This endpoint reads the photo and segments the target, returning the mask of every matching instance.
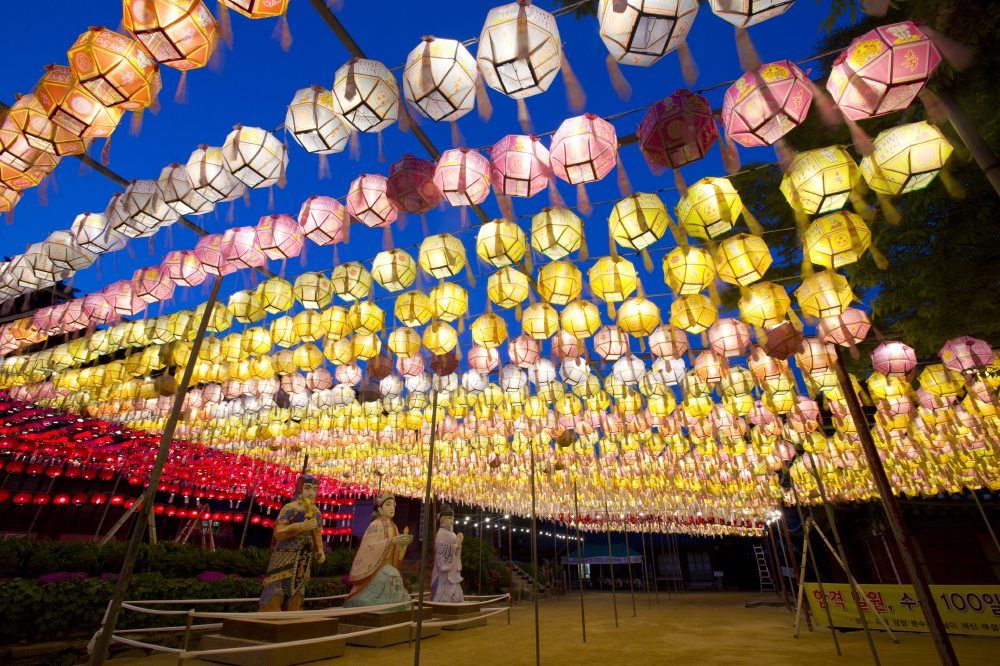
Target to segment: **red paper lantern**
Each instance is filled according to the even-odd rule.
[[[102,469],[98,475],[101,480],[109,480],[114,478],[115,474],[113,470],[109,469]]]
[[[641,152],[649,162],[667,168],[675,169],[701,159],[719,138],[718,130],[708,100],[685,89],[681,89],[651,106],[640,123],[638,133]]]
[[[125,498],[120,495],[113,495],[110,500],[110,504],[117,506],[119,505],[123,505]]]
[[[49,495],[45,493],[36,494],[32,500],[32,503],[38,505],[44,505],[49,503],[51,499]]]
[[[72,496],[71,503],[75,505],[79,505],[84,504],[88,502],[89,498],[86,494],[77,494]]]
[[[411,214],[424,213],[434,208],[440,200],[441,195],[434,183],[435,163],[409,155],[405,155],[390,166],[390,174],[387,180],[387,196],[394,206]]]
[[[15,494],[13,498],[13,503],[22,505],[30,503],[32,499],[32,494],[25,492],[20,492]]]
[[[8,491],[4,490],[0,490],[0,503],[5,502],[9,497],[10,496]]]
[[[142,477],[135,475],[133,475],[128,478],[128,483],[132,485],[137,485],[141,483],[142,483]]]
[[[106,495],[98,493],[90,497],[90,502],[95,505],[100,505],[106,503],[107,499]]]
[[[64,476],[69,479],[73,479],[78,478],[82,476],[82,470],[78,467],[71,467],[65,470]]]
[[[232,521],[236,523],[240,523],[244,522],[245,518],[245,515],[241,513],[234,513],[236,514],[232,514]]]
[[[155,504],[153,510],[154,514],[158,515],[162,515],[165,511],[165,507],[163,505]]]
[[[380,175],[361,174],[357,179],[353,181],[346,199],[346,209],[348,213],[370,228],[387,226],[397,219],[398,214],[396,206],[388,197],[388,182],[386,178]]]
[[[39,464],[29,464],[26,471],[28,475],[35,476],[42,474],[45,469],[43,465]]]
[[[168,517],[172,517],[177,515],[179,511],[177,507],[171,506],[167,506],[165,512]]]
[[[135,504],[136,500],[134,499],[128,499],[123,501],[123,506],[126,510],[130,508]]]
[[[261,516],[259,516],[255,515],[251,517],[250,522],[251,524],[256,525],[261,524],[262,520]]]
[[[70,496],[66,494],[59,494],[54,497],[53,503],[57,505],[63,505],[68,504],[70,500]]]
[[[223,522],[231,522],[234,516],[230,513],[224,513],[220,515]]]
[[[84,480],[92,480],[97,477],[98,471],[93,468],[87,468],[82,470],[81,475]]]
[[[51,466],[46,468],[44,472],[46,476],[55,478],[63,475],[63,468],[58,466]]]

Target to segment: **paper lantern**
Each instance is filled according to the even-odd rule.
[[[202,144],[190,156],[185,168],[192,185],[197,193],[210,202],[215,203],[233,200],[242,196],[245,191],[245,185],[230,172],[222,153],[222,148],[212,147]]]
[[[260,283],[256,288],[257,300],[265,312],[275,314],[289,310],[294,303],[295,297],[292,283],[281,277],[270,279]]]
[[[525,234],[515,223],[500,219],[488,222],[481,226],[476,241],[476,253],[484,261],[498,268],[518,263],[525,254],[526,246]]]
[[[918,380],[921,388],[931,395],[940,398],[947,398],[958,395],[962,390],[963,384],[953,373],[942,364],[927,365],[920,374]]]
[[[453,321],[468,312],[468,292],[462,287],[454,283],[442,282],[432,288],[429,294],[429,306],[433,316],[447,322]]]
[[[758,282],[749,286],[742,295],[739,302],[740,316],[743,321],[752,326],[774,326],[780,324],[784,319],[790,305],[790,299],[783,287],[769,282]]]
[[[505,309],[518,306],[527,298],[530,292],[527,276],[519,270],[511,266],[506,266],[489,277],[487,291],[490,299],[497,307]]]
[[[870,354],[874,370],[887,377],[905,377],[917,364],[916,354],[913,348],[899,341],[887,341],[879,344]]]
[[[715,264],[709,251],[701,248],[690,246],[686,251],[681,247],[676,248],[666,255],[663,260],[664,277],[667,284],[677,295],[685,295],[698,294],[710,285],[715,278]]]
[[[594,334],[601,325],[600,314],[596,306],[588,301],[577,300],[568,304],[563,310],[560,317],[560,322],[563,330],[576,339],[583,340]]]
[[[425,328],[422,339],[423,346],[435,355],[443,355],[455,348],[458,343],[458,333],[448,324],[441,322],[434,322]]]
[[[705,333],[712,351],[716,354],[726,357],[740,356],[744,354],[750,342],[750,334],[747,325],[738,319],[730,318],[723,318],[715,321]]]
[[[44,243],[35,243],[30,245],[22,256],[22,262],[36,279],[42,283],[48,283],[50,284],[69,277],[68,273],[54,264],[49,258],[45,248]]]
[[[350,302],[367,298],[371,291],[372,285],[372,275],[360,262],[348,262],[335,267],[330,280],[334,293],[345,301]]]
[[[636,193],[616,203],[608,219],[612,236],[617,244],[633,250],[643,251],[662,237],[667,229],[669,216],[664,205],[656,195],[650,194]]]
[[[325,356],[331,363],[340,364],[344,364],[351,363],[354,359],[354,345],[353,340],[350,336],[345,336],[336,340],[328,340],[325,349]]]
[[[515,2],[490,10],[478,40],[477,63],[486,85],[512,98],[521,99],[543,92],[550,86],[561,66],[561,43],[557,25],[553,15],[527,2]],[[524,43],[518,38],[524,34]]]
[[[696,334],[703,332],[716,320],[717,310],[710,298],[701,294],[680,296],[672,302],[670,312],[670,324],[689,333]]]
[[[402,77],[404,96],[422,115],[435,121],[454,121],[471,111],[475,102],[475,87],[478,71],[476,60],[461,42],[429,36],[423,38],[423,42],[409,53]]]
[[[772,145],[806,118],[813,96],[807,77],[798,66],[787,60],[782,60],[761,66],[758,70],[744,74],[726,92],[723,103],[722,118],[729,137],[746,147]]]
[[[119,201],[127,216],[117,223],[112,219],[111,206],[105,214],[115,229],[132,238],[149,236],[155,233],[158,228],[172,224],[179,218],[179,214],[167,204],[157,180],[132,180]]]
[[[5,213],[11,213],[18,202],[21,198],[22,195],[20,191],[0,185],[0,214]]]
[[[419,352],[421,345],[421,339],[420,334],[411,328],[405,327],[398,327],[390,335],[388,341],[388,347],[395,355],[401,359],[406,359],[416,356]]]
[[[321,364],[323,360],[323,355],[319,348],[315,345],[311,343],[305,343],[293,350],[293,358],[300,369],[308,371],[316,370]]]
[[[708,100],[687,90],[682,89],[650,106],[640,123],[638,133],[641,151],[647,161],[663,167],[675,169],[701,159],[719,138],[718,130]],[[665,4],[682,6],[687,4],[686,0],[671,1]],[[697,7],[692,2],[691,21]]]
[[[861,172],[869,186],[879,194],[893,196],[921,189],[927,186],[945,165],[952,153],[953,148],[938,128],[923,121],[894,127],[879,133],[874,142],[873,154],[863,158],[860,165]]]
[[[982,371],[993,362],[993,350],[988,342],[968,336],[963,336],[946,341],[939,354],[945,367],[954,372],[969,373]]]
[[[588,270],[588,281],[594,296],[609,303],[609,309],[613,308],[613,303],[625,300],[635,291],[638,282],[637,275],[634,265],[624,258],[602,257]]]
[[[782,179],[780,188],[786,199],[793,208],[800,208],[807,215],[828,213],[843,208],[860,178],[860,172],[856,164],[843,146],[832,146],[827,148],[817,149],[798,153],[793,157],[789,166]]]
[[[785,360],[793,354],[800,350],[803,340],[803,333],[790,321],[784,321],[779,324],[764,328],[764,334],[758,341],[761,348],[768,356],[781,360]]]
[[[524,311],[522,318],[522,333],[536,340],[544,340],[556,334],[559,330],[559,314],[550,304],[543,302],[537,302],[529,305]]]
[[[435,163],[405,154],[401,159],[391,165],[387,186],[387,196],[394,206],[411,214],[422,214],[437,206],[441,196],[434,183]]]
[[[302,230],[295,218],[288,215],[270,215],[260,219],[256,227],[256,246],[271,260],[282,260],[299,255],[303,249],[304,239]]]
[[[424,325],[430,320],[432,315],[430,301],[426,295],[418,291],[411,291],[396,298],[394,309],[394,314],[405,326],[414,327]]]
[[[551,259],[556,260],[562,259],[583,246],[583,232],[581,219],[570,211],[562,208],[544,208],[541,212],[533,216],[530,241],[533,248]]]
[[[48,65],[45,73],[38,83],[34,94],[51,121],[78,137],[92,137],[109,136],[116,128],[124,112],[122,107],[106,107],[79,83],[68,66]]]
[[[594,114],[588,113],[581,116],[567,119],[562,123],[553,136],[550,149],[551,168],[555,175],[573,185],[577,185],[600,180],[617,165],[617,135],[613,126]],[[652,199],[648,202],[644,199],[641,206],[656,206],[651,200],[659,201],[654,195],[648,195]]]
[[[175,163],[164,167],[158,180],[159,192],[164,203],[180,215],[199,215],[209,212],[214,209],[214,203],[206,198],[195,189],[185,167]]]
[[[490,161],[480,153],[465,147],[444,151],[438,159],[433,176],[433,184],[441,195],[453,206],[465,206],[479,204],[486,200],[490,189]]]
[[[386,226],[396,220],[398,215],[396,206],[388,196],[388,181],[381,175],[363,174],[352,182],[346,201],[346,211],[370,228]]]
[[[703,178],[687,189],[689,193],[681,198],[675,210],[680,225],[692,236],[708,239],[717,238],[734,227],[735,221],[743,211],[743,204],[736,190],[727,178]]]
[[[146,49],[159,63],[182,70],[204,67],[208,62],[217,45],[220,27],[202,0],[153,0],[148,2],[123,2],[123,25]]]
[[[282,185],[288,160],[287,149],[273,134],[257,127],[244,127],[238,124],[227,137],[221,151],[227,169],[237,179],[250,188],[267,187],[276,184]]]
[[[744,28],[761,23],[765,20],[782,14],[789,9],[795,0],[747,0],[737,3],[726,0],[710,0],[710,8],[715,15],[739,28]]]
[[[912,21],[878,27],[852,40],[851,45],[840,54],[834,62],[826,87],[840,109],[849,120],[858,120],[881,115],[906,108],[916,97],[941,61],[942,55],[936,44]]]
[[[105,295],[103,291],[91,293],[84,297],[83,310],[84,314],[92,321],[96,323],[105,323],[117,319],[117,314]]]
[[[371,272],[373,279],[384,288],[391,292],[398,292],[412,285],[416,277],[417,265],[413,258],[408,253],[396,249],[380,252],[373,261]]]
[[[96,259],[96,254],[81,247],[71,231],[55,231],[50,234],[42,244],[42,250],[56,269],[71,271],[76,271],[84,269],[92,265]]]
[[[20,96],[7,113],[13,127],[31,147],[59,157],[84,153],[92,141],[92,138],[80,138],[65,128],[49,120],[48,114],[33,93]]]
[[[530,197],[545,189],[548,184],[547,173],[551,170],[550,153],[541,143],[537,137],[520,135],[507,135],[492,146],[490,153],[490,179],[497,194],[515,197]]]
[[[630,0],[625,3],[616,3],[612,0],[601,0],[598,10],[600,35],[611,55],[617,62],[640,66],[650,66],[662,57],[680,46],[684,41],[692,25],[698,9],[698,3],[693,0]]]
[[[649,336],[650,351],[655,355],[662,358],[680,358],[690,349],[686,333],[680,329],[667,325],[660,325]]]
[[[772,262],[772,256],[763,239],[758,236],[743,234],[738,234],[727,238],[720,243],[716,253],[715,262],[719,278],[728,283],[743,286],[748,286],[756,281],[761,280]]]
[[[347,336],[353,332],[353,326],[349,316],[349,312],[345,308],[337,306],[332,306],[323,311],[322,315],[327,333],[328,340],[337,340]]]
[[[614,361],[629,351],[629,340],[626,333],[616,326],[605,325],[599,328],[594,335],[594,350],[601,358],[610,361]]]
[[[826,270],[805,278],[795,292],[795,296],[804,315],[820,318],[841,315],[855,298],[846,278],[830,270]]]
[[[305,308],[317,310],[322,310],[331,304],[335,287],[324,274],[317,272],[308,272],[300,275],[294,280],[293,293],[294,297]]]
[[[565,305],[579,297],[582,290],[582,272],[570,261],[555,261],[544,265],[539,272],[537,284],[539,295],[543,300],[556,305]]]
[[[234,227],[225,232],[220,246],[224,259],[237,269],[260,267],[266,265],[266,258],[258,245],[257,232],[254,227]]]
[[[804,251],[812,263],[834,269],[857,261],[864,252],[871,244],[871,233],[864,221],[859,215],[848,211],[839,211],[816,219],[810,225],[803,237]]]
[[[325,245],[345,241],[349,238],[349,219],[346,215],[344,206],[334,198],[323,196],[311,196],[303,204],[298,217],[298,222],[306,237],[319,245]]]
[[[820,335],[825,341],[842,346],[852,347],[864,340],[871,328],[871,322],[866,312],[855,308],[848,307],[840,315],[824,318],[819,322],[818,331]]]
[[[132,289],[136,297],[147,303],[155,303],[169,300],[172,296],[175,288],[175,284],[159,265],[136,270],[131,281]]]
[[[285,128],[297,143],[310,153],[323,155],[341,152],[346,146],[352,130],[337,111],[331,91],[327,90],[321,86],[311,86],[297,91],[286,113]]]
[[[117,315],[125,316],[133,316],[138,314],[146,309],[147,303],[138,297],[132,285],[130,280],[120,280],[106,287],[102,292],[105,299]]]
[[[464,247],[458,239],[449,234],[439,234],[426,237],[421,244],[419,252],[419,262],[422,269],[435,278],[443,279],[457,275],[466,265],[466,259]]]
[[[362,334],[372,334],[380,332],[384,327],[385,314],[377,305],[369,301],[357,301],[351,305],[348,315],[349,323],[353,331]]]
[[[286,13],[289,0],[221,0],[221,3],[230,8],[251,19],[272,18],[284,15]]]
[[[105,106],[134,110],[154,105],[162,85],[158,66],[137,43],[124,36],[101,27],[91,27],[87,32],[81,35],[67,53],[71,71],[81,85]]]
[[[0,162],[4,163],[9,167],[23,174],[31,174],[46,173],[52,170],[59,162],[60,158],[30,144],[9,113],[0,124]],[[47,118],[43,115],[38,115],[38,122],[48,122]],[[13,180],[8,175],[5,180]]]
[[[389,70],[380,62],[356,58],[352,58],[335,72],[333,92],[335,103],[343,117],[353,129],[362,132],[378,132],[395,122],[399,111],[399,96],[395,78]]]
[[[634,337],[644,337],[653,333],[660,324],[661,320],[660,309],[656,304],[641,296],[628,298],[618,310],[617,324],[619,328]]]
[[[266,314],[259,298],[258,291],[252,290],[245,290],[234,293],[229,299],[227,308],[237,322],[245,324],[255,323],[264,319]]]
[[[471,325],[470,330],[474,341],[483,347],[490,349],[497,347],[507,338],[507,331],[506,322],[494,313],[485,313],[477,318]]]
[[[20,171],[6,163],[0,161],[0,186],[6,189],[21,190],[33,187],[39,184],[44,177],[46,172],[39,170],[32,170],[24,172]]]

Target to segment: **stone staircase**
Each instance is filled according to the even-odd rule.
[[[513,577],[514,597],[515,601],[519,599],[534,602],[534,590],[532,577],[518,565],[514,563],[513,570]],[[551,589],[539,580],[538,589],[539,599],[551,598],[554,595]]]

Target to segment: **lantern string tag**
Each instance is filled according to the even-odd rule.
[[[47,173],[41,180],[39,185],[38,196],[38,202],[41,207],[48,207],[47,185],[48,175]]]
[[[148,246],[148,250],[149,256],[154,256],[154,249],[153,236],[150,236],[149,239]]]
[[[745,72],[756,72],[762,65],[761,61],[745,28],[736,27],[735,32],[735,39],[738,56],[741,69]]]
[[[728,134],[723,126],[719,143],[721,157],[725,171],[732,175],[739,171],[741,163],[735,143]]]
[[[963,71],[971,67],[974,61],[974,54],[967,46],[935,30],[924,24],[918,24],[920,31],[926,34],[935,44],[939,49],[944,57],[953,68]]]
[[[233,48],[233,34],[229,9],[223,0],[219,0],[218,7],[219,24],[221,29],[221,36],[230,50]]]
[[[567,97],[568,106],[573,111],[578,112],[582,111],[586,103],[586,95],[578,79],[575,75],[570,65],[563,49],[560,49],[561,66],[563,74]],[[628,101],[628,97],[623,97],[622,101]],[[624,85],[628,86],[627,81]]]
[[[583,261],[587,260],[589,257],[589,249],[586,241],[586,237],[581,227],[581,231],[580,246],[579,251],[578,258]]]
[[[103,274],[101,270],[100,260],[102,256],[98,255],[95,260],[95,264],[97,276],[97,281],[99,284],[103,282]]]
[[[760,236],[764,233],[764,229],[749,209],[749,208],[745,203],[742,212],[742,216],[748,227],[752,235]]]
[[[891,198],[887,195],[881,192],[877,192],[877,198],[879,203],[879,207],[887,223],[888,223],[894,226],[899,224],[901,220],[898,212],[892,202]],[[877,167],[875,171],[881,171]]]
[[[617,182],[620,193],[622,197],[627,197],[631,196],[633,192],[631,184],[626,172],[620,153],[617,157]]]
[[[131,244],[131,240],[126,240],[125,247],[129,257],[134,260],[137,256],[135,251]]]
[[[844,121],[844,117],[840,110],[836,105],[833,100],[824,88],[820,88],[809,76],[811,70],[805,70],[803,79],[813,95],[813,105],[818,109],[825,124],[829,127],[837,127]]]
[[[271,211],[275,210],[274,196],[273,191],[273,186],[269,186],[268,189],[269,193],[269,197],[267,207],[267,211]]]
[[[689,86],[693,86],[699,77],[699,70],[693,58],[690,48],[685,39],[677,48],[677,52],[681,68],[682,76]]]
[[[319,156],[318,171],[318,180],[323,180],[332,178],[328,163],[327,156],[321,153]]]
[[[577,186],[577,205],[583,215],[589,217],[593,211],[591,204],[587,195],[585,187],[583,183],[579,183]]]
[[[513,221],[514,215],[511,198],[501,192],[496,194],[497,202],[504,218],[509,221]]]
[[[946,163],[939,172],[939,176],[948,193],[954,198],[959,199],[964,198],[965,194],[965,189],[954,177],[950,170],[950,163]]]
[[[141,131],[144,109],[141,107],[133,111],[130,124],[129,133],[130,136],[139,136]]]
[[[110,164],[110,141],[111,137],[109,135],[105,140],[104,146],[101,153],[101,163],[106,166]]]
[[[493,112],[492,107],[484,81],[482,76],[477,69],[477,73],[475,81],[475,88],[476,102],[478,109],[479,116],[483,122],[489,122]]]
[[[869,246],[869,250],[877,267],[881,270],[887,270],[889,265],[887,260],[881,251],[873,243]]]
[[[949,114],[947,109],[937,95],[925,87],[917,94],[923,104],[932,123],[936,125],[944,124],[949,118]]]
[[[382,132],[381,130],[377,132],[378,140],[378,161],[381,163],[385,163],[386,159],[384,152],[384,145]]]
[[[531,135],[534,131],[530,115],[524,99],[522,98],[517,100],[518,120],[522,130],[525,134]]]
[[[174,98],[175,103],[180,104],[186,104],[188,100],[187,81],[187,69],[181,73],[181,77],[176,90]]]
[[[651,174],[655,176],[662,176],[665,170],[661,165],[654,163],[648,151],[640,145],[640,152],[644,159]]]
[[[606,61],[608,72],[613,86],[619,99],[626,102],[630,100],[633,90],[622,72],[618,62],[611,54],[608,54]]]
[[[360,143],[357,131],[351,131],[349,142],[349,159],[356,161],[360,161]]]
[[[287,8],[286,13],[279,19],[272,33],[271,38],[279,41],[283,51],[288,52],[293,41],[290,31],[287,16]]]
[[[453,149],[454,148],[464,147],[466,143],[465,139],[458,126],[455,120],[450,121],[451,129],[451,136]]]
[[[685,181],[680,171],[681,170],[677,168],[672,169],[675,181],[675,185],[677,189],[679,194],[682,198],[686,197],[688,193],[688,189]]]
[[[429,236],[428,224],[426,216],[424,213],[420,213],[422,230],[424,237]]]
[[[228,225],[232,225],[234,221],[235,217],[234,202],[230,200],[230,205],[227,211],[226,215],[225,220]]]
[[[388,251],[394,249],[391,229],[391,225],[386,225],[384,228],[382,243],[382,250]]]
[[[849,129],[854,147],[864,156],[871,156],[874,150],[874,147],[871,139],[857,123],[850,119],[845,117],[845,122]]]

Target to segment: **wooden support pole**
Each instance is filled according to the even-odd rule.
[[[433,470],[433,460],[437,426],[437,421],[436,417],[438,400],[438,393],[436,389],[432,389],[432,401],[431,430],[428,451],[428,459],[427,476],[423,506],[424,514],[424,530],[422,535],[419,586],[419,593],[417,605],[417,622],[414,653],[414,666],[419,666],[424,598],[425,577],[426,573],[428,543],[431,539],[434,517],[427,515],[431,508],[431,501]]]
[[[650,538],[650,547],[652,571],[652,577],[655,597],[658,605],[659,605],[657,572],[656,563],[656,554],[653,547],[653,541],[652,536],[653,536],[651,523],[647,523],[647,528]]]
[[[785,545],[792,569],[796,582],[801,582],[803,578],[802,576],[792,548],[792,544],[786,518],[784,501],[781,502],[781,513]],[[804,614],[808,630],[813,632],[813,627],[808,606],[804,609]]]
[[[643,552],[643,571],[644,575],[643,579],[647,594],[647,601],[648,609],[651,610],[651,594],[649,586],[648,566],[649,562],[646,549],[645,540],[645,527],[643,526],[640,533]]]
[[[982,137],[979,131],[968,117],[962,108],[949,92],[944,91],[937,94],[947,110],[950,122],[984,173],[996,192],[1000,195],[1000,161],[992,150]]]
[[[201,319],[181,381],[178,386],[170,416],[165,424],[159,448],[149,478],[149,484],[143,499],[141,512],[152,512],[153,502],[163,468],[168,456],[183,403],[206,332],[209,321],[208,313],[212,312],[217,301],[223,278],[217,275],[213,283],[205,310],[206,314]],[[102,626],[91,659],[91,666],[102,666],[107,656],[108,648],[132,574],[142,537],[142,529],[136,529],[132,535],[121,571],[118,578],[106,620]],[[146,515],[142,513],[140,522],[145,522]]]
[[[610,577],[611,583],[616,629],[619,626],[618,621],[616,594],[614,573],[613,566],[613,557],[611,545],[610,528],[610,515],[608,508],[607,500],[605,498],[605,522],[608,545]]]
[[[803,597],[805,585],[805,576],[808,564],[807,554],[809,542],[808,535],[809,526],[807,524],[803,526],[804,536],[804,541],[802,555],[801,577],[799,578],[798,585],[795,620],[793,624],[794,629],[793,636],[798,639],[799,633],[799,622],[800,612],[804,606],[808,613],[808,604],[803,605]],[[832,619],[831,621],[831,629],[832,627]],[[839,645],[838,647],[838,655],[839,653]]]
[[[539,574],[537,556],[537,528],[535,470],[535,454],[533,442],[529,442],[528,451],[530,460],[531,506],[531,544],[533,572],[532,571],[534,607],[535,629],[536,666],[540,666],[540,640],[539,617],[538,578]]]
[[[576,531],[576,536],[578,549],[577,553],[578,567],[578,576],[580,583],[581,622],[583,635],[583,642],[586,643],[586,633],[584,603],[584,586],[583,582],[584,562],[584,551],[580,534],[579,523],[580,518],[578,504],[578,495],[576,481],[574,481],[574,511],[575,515],[574,519]]]
[[[629,537],[630,531],[629,526],[626,522],[625,541],[625,546],[629,584],[633,609],[633,617],[637,616],[636,611],[636,607],[634,591],[634,583],[632,574],[630,549],[629,544]]]
[[[111,505],[110,498],[113,497],[120,481],[121,476],[120,474],[116,476],[115,481],[107,502],[96,530],[95,531],[94,540],[96,541],[100,533],[100,531],[107,516]]]
[[[781,565],[778,559],[778,550],[775,541],[772,526],[769,521],[767,524],[772,550],[772,558],[774,561],[777,571],[786,608],[791,612],[791,608],[786,586],[784,576],[781,570]]]
[[[872,437],[868,422],[848,375],[841,352],[838,346],[836,370],[840,386],[857,429],[870,474],[873,479],[894,535],[911,578],[918,600],[923,611],[933,640],[943,666],[958,666],[958,661],[923,571],[918,567],[912,541]]]

